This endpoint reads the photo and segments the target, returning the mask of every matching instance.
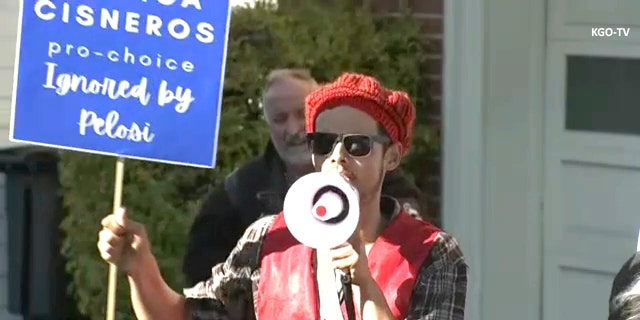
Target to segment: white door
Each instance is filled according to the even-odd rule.
[[[545,320],[576,319],[606,319],[608,308],[607,303],[613,278],[625,260],[634,253],[640,224],[640,46],[613,43],[608,44],[573,42],[551,42],[548,47],[545,155],[545,179],[543,269],[543,304]]]
[[[640,2],[632,0],[548,0],[546,94],[545,114],[543,250],[543,320],[586,319],[606,319],[612,280],[624,261],[635,252],[640,222]],[[595,27],[630,28],[629,36],[594,37],[590,30]]]

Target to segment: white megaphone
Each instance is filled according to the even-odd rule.
[[[292,235],[302,244],[315,249],[330,249],[346,242],[354,233],[358,225],[360,212],[358,192],[339,173],[330,173],[316,172],[301,177],[291,186],[285,197],[283,211],[285,222]]]

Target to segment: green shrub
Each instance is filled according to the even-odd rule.
[[[215,170],[197,169],[130,160],[126,162],[123,200],[132,218],[145,224],[165,278],[174,289],[181,290],[181,262],[186,236],[200,199],[210,186],[220,182],[222,178],[237,166],[261,152],[268,137],[260,106],[260,97],[265,75],[273,68],[292,67],[308,67],[320,81],[329,81],[345,71],[364,72],[378,77],[389,87],[406,89],[417,104],[419,116],[425,113],[424,76],[424,55],[419,28],[411,19],[375,18],[364,10],[348,7],[326,7],[313,5],[313,1],[305,1],[304,8],[274,9],[265,4],[252,8],[236,8],[233,12],[228,53],[217,166]],[[111,211],[115,160],[108,157],[69,152],[61,152],[60,171],[66,215],[62,226],[65,236],[62,253],[68,259],[67,270],[72,276],[71,291],[78,301],[80,312],[92,319],[104,319],[106,303],[108,266],[100,259],[96,246],[97,235],[102,217]],[[426,125],[420,121],[416,129],[415,147],[405,165],[409,172],[423,166],[424,160],[431,150]],[[126,280],[122,275],[118,282],[117,319],[133,319]]]

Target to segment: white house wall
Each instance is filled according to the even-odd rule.
[[[485,265],[484,272],[483,319],[511,319],[515,318],[531,320],[540,319],[540,302],[542,261],[541,257],[542,231],[542,154],[544,95],[545,35],[545,0],[488,0],[489,16],[486,29],[487,43],[487,58],[485,120],[485,167],[486,191],[484,253]]]
[[[14,145],[8,142],[8,133],[12,92],[13,71],[17,30],[18,12],[19,0],[2,0],[0,3],[0,150]],[[0,174],[0,320],[13,320],[22,318],[9,314],[6,310],[7,306],[8,288],[7,280],[8,264],[8,251],[6,202],[5,195],[5,178],[4,174]]]
[[[544,89],[545,29],[545,0],[500,0],[460,1],[450,0],[448,6],[457,10],[445,11],[448,28],[445,32],[445,40],[449,45],[445,47],[444,152],[444,201],[443,220],[445,228],[452,231],[460,240],[470,264],[470,288],[466,320],[541,319],[541,291],[542,197],[541,192]]]
[[[8,134],[10,114],[10,109],[13,86],[13,71],[15,56],[15,51],[16,43],[19,0],[2,0],[0,3],[0,94],[0,149],[6,148],[13,145],[8,142]]]

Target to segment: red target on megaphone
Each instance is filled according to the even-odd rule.
[[[284,201],[283,211],[285,222],[292,235],[302,244],[315,249],[331,249],[347,241],[356,230],[359,219],[359,198],[357,192],[343,177],[336,173],[326,173],[319,172],[306,175],[297,180],[289,189]]]

